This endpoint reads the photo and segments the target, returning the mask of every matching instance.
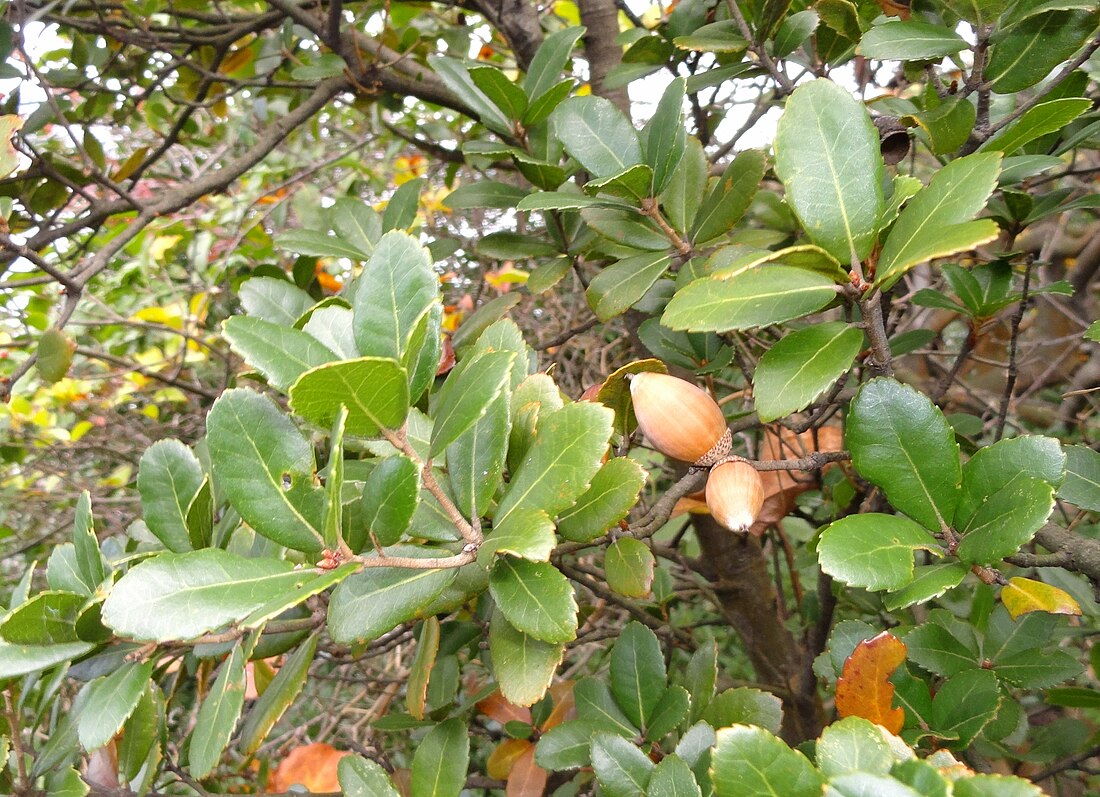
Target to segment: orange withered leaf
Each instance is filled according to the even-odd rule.
[[[907,648],[903,641],[885,631],[869,640],[861,641],[846,660],[837,683],[835,704],[839,717],[858,716],[879,724],[894,734],[900,733],[905,717],[903,709],[891,707],[895,690],[888,678],[906,658]]]
[[[512,721],[522,722],[529,724],[533,721],[529,708],[516,706],[505,699],[498,689],[484,699],[477,703],[477,708],[485,715],[502,724]]]
[[[493,751],[487,760],[486,771],[489,777],[500,780],[505,780],[509,777],[518,759],[529,752],[533,754],[534,745],[530,741],[510,738],[502,741]]]
[[[312,792],[335,792],[340,790],[337,772],[339,760],[350,753],[346,751],[340,751],[325,743],[313,743],[292,749],[271,775],[268,786],[271,791],[286,792],[296,785],[303,786]]]
[[[534,762],[535,749],[534,745],[529,745],[529,749],[514,762],[507,780],[506,797],[541,797],[544,793],[548,778],[548,773]]]

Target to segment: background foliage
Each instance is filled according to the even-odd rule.
[[[694,0],[647,8],[598,0],[574,3],[122,2],[47,3],[5,3],[0,200],[0,440],[5,611],[0,619],[0,791],[21,795],[279,793],[301,783],[316,792],[444,797],[464,790],[605,795],[1075,795],[1100,789],[1096,625],[1100,575],[1096,319],[1099,19],[1094,1],[980,0],[753,2]],[[627,376],[665,370],[703,385],[722,405],[739,454],[759,469],[767,500],[749,535],[721,529],[700,499],[707,472],[664,458],[636,429]]]

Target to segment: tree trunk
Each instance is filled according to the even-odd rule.
[[[626,87],[607,89],[604,84],[608,72],[621,62],[622,49],[615,41],[619,33],[618,20],[618,8],[613,0],[577,0],[582,22],[587,30],[583,40],[590,73],[589,80],[593,93],[610,100],[630,118],[630,104]]]

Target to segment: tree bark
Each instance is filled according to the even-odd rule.
[[[473,0],[469,7],[475,9],[503,34],[515,54],[518,66],[526,72],[535,53],[543,40],[543,36],[536,6],[529,0]]]
[[[621,47],[615,41],[619,33],[618,20],[618,8],[613,0],[577,0],[582,22],[587,30],[583,40],[590,73],[589,80],[593,93],[610,100],[630,118],[630,103],[626,87],[608,89],[605,85],[606,76],[612,68],[621,62]]]

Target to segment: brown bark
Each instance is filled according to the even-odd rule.
[[[589,80],[593,93],[610,100],[630,118],[630,104],[626,86],[609,90],[605,85],[606,76],[612,68],[621,62],[622,49],[615,41],[619,33],[618,22],[618,9],[614,0],[577,0],[582,22],[587,30],[583,40],[590,73]]]
[[[812,670],[812,656],[788,630],[780,613],[778,599],[759,538],[745,534],[735,534],[721,527],[710,516],[699,516],[693,519],[702,550],[702,565],[720,602],[719,609],[726,620],[740,636],[760,682],[774,687],[784,706],[781,734],[788,743],[793,745],[818,736],[824,724],[824,714],[816,690],[816,680]]]
[[[543,40],[543,36],[535,4],[529,0],[473,0],[469,4],[470,8],[475,9],[503,34],[515,54],[518,66],[525,71],[529,68],[532,58]]]

